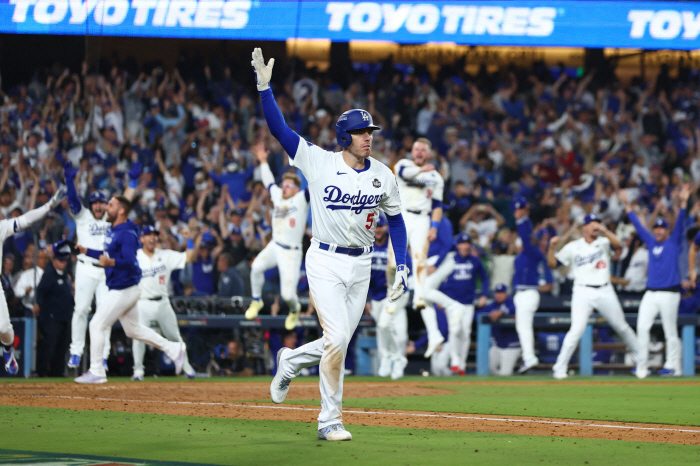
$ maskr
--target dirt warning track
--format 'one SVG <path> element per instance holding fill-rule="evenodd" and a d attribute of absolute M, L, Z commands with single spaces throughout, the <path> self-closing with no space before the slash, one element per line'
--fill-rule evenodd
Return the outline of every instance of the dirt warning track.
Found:
<path fill-rule="evenodd" d="M 319 406 L 279 405 L 242 400 L 266 399 L 269 387 L 268 382 L 234 383 L 110 383 L 102 385 L 77 385 L 65 383 L 4 383 L 0 398 L 0 404 L 5 405 L 69 409 L 76 410 L 111 411 L 242 419 L 296 421 L 314 423 L 320 410 Z M 617 440 L 700 445 L 700 427 L 530 417 L 347 408 L 343 412 L 343 421 L 348 425 L 358 425 L 498 433 L 525 435 Z M 344 393 L 345 398 L 364 398 L 385 396 L 390 393 L 394 396 L 414 396 L 447 394 L 450 383 L 431 383 L 429 388 L 420 383 L 386 383 L 354 382 L 345 384 Z M 317 383 L 302 383 L 293 384 L 288 399 L 319 398 Z"/>

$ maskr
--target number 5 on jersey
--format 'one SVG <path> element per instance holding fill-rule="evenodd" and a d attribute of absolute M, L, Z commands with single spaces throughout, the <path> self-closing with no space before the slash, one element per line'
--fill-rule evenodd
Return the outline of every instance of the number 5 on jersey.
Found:
<path fill-rule="evenodd" d="M 375 213 L 373 212 L 367 215 L 366 225 L 366 229 L 369 230 L 371 229 L 374 223 L 374 221 Z"/>

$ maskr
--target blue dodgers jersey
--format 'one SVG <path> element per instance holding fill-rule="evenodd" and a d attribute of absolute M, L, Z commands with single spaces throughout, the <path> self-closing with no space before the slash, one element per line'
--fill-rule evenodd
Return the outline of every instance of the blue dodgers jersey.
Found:
<path fill-rule="evenodd" d="M 204 260 L 200 258 L 192 264 L 192 284 L 198 292 L 208 295 L 212 295 L 215 293 L 214 270 L 214 264 L 211 255 Z"/>
<path fill-rule="evenodd" d="M 520 344 L 517 332 L 514 327 L 504 327 L 497 325 L 492 325 L 491 330 L 491 335 L 492 343 L 501 348 L 519 348 Z M 475 318 L 478 324 L 481 315 L 489 313 L 496 310 L 504 310 L 504 315 L 515 316 L 515 307 L 513 302 L 513 298 L 510 296 L 502 303 L 493 302 L 475 312 Z"/>
<path fill-rule="evenodd" d="M 454 256 L 455 264 L 453 271 L 441 285 L 440 290 L 449 297 L 465 305 L 472 305 L 476 295 L 476 281 L 477 277 L 481 277 L 482 295 L 486 295 L 488 291 L 489 280 L 485 269 L 480 259 L 470 254 L 466 256 L 461 256 L 457 251 Z"/>
<path fill-rule="evenodd" d="M 649 257 L 647 287 L 652 290 L 658 290 L 680 286 L 679 259 L 681 251 L 686 213 L 686 209 L 680 209 L 674 228 L 669 237 L 664 242 L 658 242 L 652 233 L 642 224 L 634 211 L 628 212 L 628 217 L 635 227 L 641 239 L 646 243 L 649 253 Z"/>
<path fill-rule="evenodd" d="M 379 301 L 387 297 L 387 280 L 386 273 L 388 262 L 388 241 L 385 241 L 382 246 L 375 242 L 374 249 L 372 253 L 371 266 L 371 273 L 368 294 L 369 299 Z"/>
<path fill-rule="evenodd" d="M 105 267 L 106 279 L 106 283 L 109 289 L 125 289 L 138 284 L 141 278 L 141 270 L 139 266 L 136 254 L 139 244 L 139 227 L 130 219 L 123 223 L 111 228 L 109 232 L 105 235 L 104 246 L 104 253 L 110 258 L 115 260 L 115 267 Z"/>
<path fill-rule="evenodd" d="M 523 246 L 523 251 L 516 256 L 514 263 L 513 289 L 517 290 L 532 289 L 537 289 L 540 283 L 540 275 L 546 273 L 539 265 L 544 262 L 546 268 L 546 259 L 544 255 L 537 246 L 533 245 L 531 237 L 532 231 L 532 224 L 528 217 L 523 217 L 517 221 L 516 229 L 521 239 Z"/>

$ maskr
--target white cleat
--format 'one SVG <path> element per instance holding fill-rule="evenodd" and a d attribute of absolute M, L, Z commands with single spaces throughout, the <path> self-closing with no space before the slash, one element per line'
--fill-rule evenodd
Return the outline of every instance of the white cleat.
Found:
<path fill-rule="evenodd" d="M 282 347 L 277 354 L 277 371 L 275 376 L 274 376 L 270 386 L 270 395 L 273 402 L 279 404 L 284 401 L 288 393 L 291 380 L 283 377 L 280 365 L 282 355 L 284 351 L 290 348 Z"/>
<path fill-rule="evenodd" d="M 391 375 L 392 369 L 392 360 L 384 356 L 381 360 L 378 371 L 377 375 L 381 377 L 387 377 Z"/>
<path fill-rule="evenodd" d="M 182 369 L 184 373 L 187 377 L 189 379 L 193 379 L 196 377 L 196 373 L 194 369 L 189 363 L 190 362 L 186 361 L 185 362 Z"/>
<path fill-rule="evenodd" d="M 144 375 L 140 375 L 134 374 L 131 378 L 132 381 L 143 381 L 144 379 Z"/>
<path fill-rule="evenodd" d="M 554 371 L 553 374 L 553 378 L 557 380 L 562 380 L 568 378 L 568 374 L 565 372 L 558 371 Z"/>
<path fill-rule="evenodd" d="M 404 375 L 404 370 L 406 366 L 408 361 L 405 357 L 401 357 L 401 359 L 394 361 L 393 366 L 391 372 L 391 379 L 396 380 L 402 378 Z"/>
<path fill-rule="evenodd" d="M 348 441 L 352 440 L 352 436 L 350 432 L 346 431 L 342 423 L 334 424 L 318 430 L 318 440 L 339 441 Z"/>
<path fill-rule="evenodd" d="M 440 333 L 439 338 L 428 338 L 428 346 L 424 354 L 424 358 L 430 358 L 435 351 L 439 348 L 441 344 L 445 341 L 443 336 Z"/>
<path fill-rule="evenodd" d="M 260 311 L 263 309 L 264 305 L 263 301 L 261 300 L 253 300 L 248 308 L 245 313 L 245 317 L 247 320 L 251 320 L 257 317 Z"/>
<path fill-rule="evenodd" d="M 648 369 L 643 369 L 637 368 L 631 372 L 639 379 L 643 379 L 647 377 L 649 374 L 649 373 Z"/>
<path fill-rule="evenodd" d="M 524 361 L 520 368 L 518 370 L 518 374 L 524 374 L 534 367 L 538 365 L 539 364 L 539 360 L 537 357 L 533 357 L 526 362 Z"/>
<path fill-rule="evenodd" d="M 107 378 L 94 375 L 92 372 L 89 371 L 74 379 L 75 383 L 86 384 L 102 384 L 107 382 Z"/>

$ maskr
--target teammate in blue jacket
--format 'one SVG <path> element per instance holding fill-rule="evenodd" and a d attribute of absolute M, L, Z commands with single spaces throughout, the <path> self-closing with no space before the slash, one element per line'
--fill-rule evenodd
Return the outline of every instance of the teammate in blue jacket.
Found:
<path fill-rule="evenodd" d="M 140 296 L 139 282 L 142 276 L 136 254 L 139 244 L 139 227 L 127 217 L 131 209 L 131 201 L 125 196 L 114 196 L 107 205 L 107 221 L 112 224 L 111 229 L 105 236 L 103 251 L 77 246 L 81 253 L 98 260 L 100 266 L 105 268 L 108 291 L 104 300 L 98 302 L 95 314 L 89 325 L 90 339 L 90 370 L 74 380 L 78 383 L 97 384 L 108 382 L 102 359 L 105 332 L 119 319 L 127 337 L 139 340 L 164 352 L 174 361 L 177 375 L 184 365 L 186 348 L 184 343 L 169 341 L 148 327 L 140 323 L 137 304 Z"/>
<path fill-rule="evenodd" d="M 628 201 L 625 190 L 618 191 L 618 197 L 623 204 L 630 220 L 635 227 L 640 238 L 646 243 L 649 254 L 647 289 L 643 297 L 638 310 L 637 332 L 639 351 L 636 373 L 637 378 L 645 378 L 648 374 L 648 352 L 651 328 L 657 315 L 661 315 L 662 324 L 666 340 L 666 360 L 661 375 L 681 376 L 681 347 L 677 323 L 678 312 L 681 294 L 680 289 L 679 257 L 682 245 L 687 204 L 690 193 L 690 186 L 685 184 L 679 193 L 680 208 L 673 231 L 670 231 L 669 224 L 662 218 L 657 218 L 650 232 L 642 223 Z"/>
<path fill-rule="evenodd" d="M 521 344 L 523 363 L 517 372 L 522 374 L 539 364 L 539 360 L 535 354 L 533 322 L 535 313 L 538 309 L 540 301 L 539 289 L 541 264 L 546 262 L 546 258 L 540 249 L 534 245 L 531 238 L 533 227 L 529 217 L 529 206 L 527 200 L 521 196 L 517 196 L 513 201 L 511 205 L 516 221 L 516 228 L 522 244 L 522 251 L 516 258 L 514 263 L 515 273 L 513 279 L 513 287 L 515 294 L 513 298 L 516 316 L 516 330 Z"/>
<path fill-rule="evenodd" d="M 476 297 L 476 280 L 478 276 L 481 280 L 481 291 L 479 301 L 479 308 L 486 304 L 489 285 L 488 275 L 479 257 L 471 254 L 471 238 L 465 233 L 460 233 L 455 240 L 455 252 L 449 253 L 438 268 L 426 281 L 424 294 L 426 301 L 438 304 L 445 309 L 447 315 L 450 343 L 450 364 L 453 374 L 466 375 L 466 363 L 470 342 L 471 329 L 474 313 L 474 307 L 473 303 Z"/>
<path fill-rule="evenodd" d="M 443 216 L 437 228 L 436 240 L 430 242 L 426 264 L 426 276 L 432 274 L 443 261 L 447 255 L 452 250 L 454 243 L 454 234 L 452 224 L 446 216 Z M 439 330 L 435 308 L 432 306 L 426 306 L 421 312 L 421 316 L 424 322 L 426 328 L 428 341 L 428 346 L 424 354 L 424 358 L 430 358 L 435 350 L 445 341 L 443 336 Z"/>
<path fill-rule="evenodd" d="M 491 346 L 489 352 L 489 365 L 491 374 L 505 376 L 513 374 L 515 367 L 520 356 L 520 344 L 517 332 L 513 329 L 499 326 L 492 326 L 491 337 Z M 496 322 L 503 316 L 515 316 L 515 306 L 512 298 L 508 294 L 508 289 L 506 284 L 500 283 L 495 286 L 494 293 L 494 301 L 486 306 L 476 311 L 475 318 L 478 322 L 479 316 L 485 314 L 489 315 L 492 322 Z"/>

